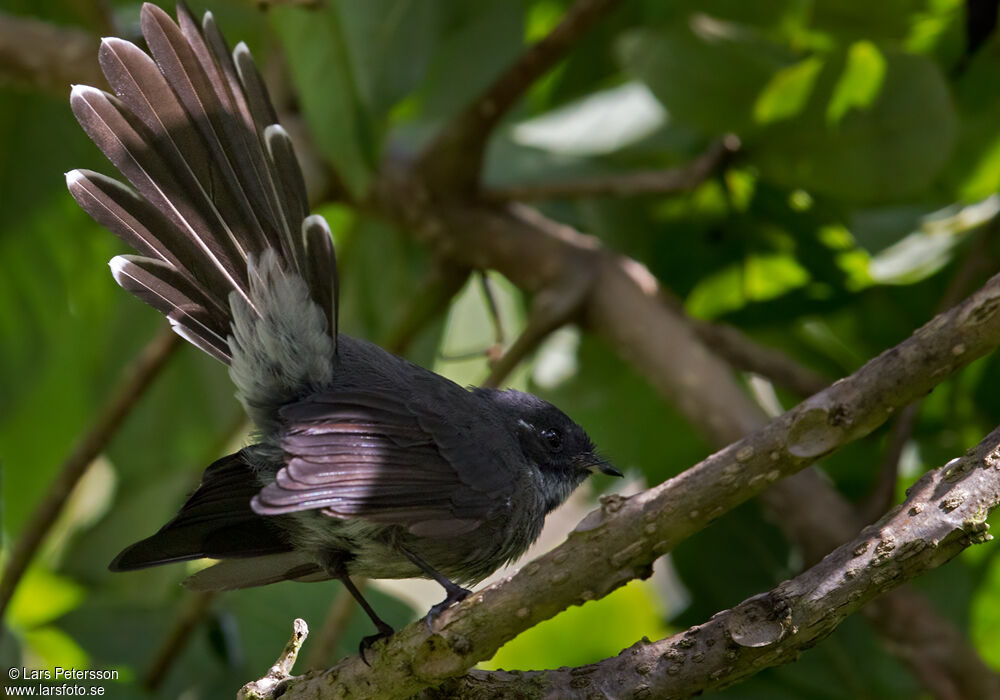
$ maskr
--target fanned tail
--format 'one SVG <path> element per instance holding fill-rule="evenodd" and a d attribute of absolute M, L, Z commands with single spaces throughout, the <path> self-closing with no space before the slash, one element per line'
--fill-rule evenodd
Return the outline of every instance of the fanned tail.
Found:
<path fill-rule="evenodd" d="M 104 38 L 99 53 L 101 67 L 115 95 L 88 86 L 74 86 L 71 95 L 72 110 L 87 134 L 129 181 L 132 188 L 92 171 L 76 170 L 67 174 L 68 189 L 83 209 L 139 253 L 115 258 L 110 265 L 117 283 L 164 314 L 179 334 L 211 355 L 233 366 L 235 376 L 252 376 L 259 390 L 262 381 L 255 363 L 279 363 L 304 339 L 329 362 L 335 349 L 337 314 L 336 260 L 329 229 L 322 217 L 309 216 L 304 181 L 288 135 L 279 124 L 263 82 L 244 43 L 231 52 L 209 12 L 200 27 L 185 6 L 178 6 L 178 25 L 156 5 L 143 5 L 140 25 L 152 56 L 123 39 Z M 325 379 L 308 373 L 323 363 L 317 357 L 280 375 L 259 397 L 237 379 L 243 403 L 264 403 Z M 241 339 L 234 329 L 234 322 L 253 327 L 269 347 L 252 358 L 240 357 Z M 276 308 L 272 304 L 291 300 L 300 306 Z M 279 326 L 285 339 L 265 335 Z M 329 338 L 326 344 L 314 341 L 318 334 Z"/>

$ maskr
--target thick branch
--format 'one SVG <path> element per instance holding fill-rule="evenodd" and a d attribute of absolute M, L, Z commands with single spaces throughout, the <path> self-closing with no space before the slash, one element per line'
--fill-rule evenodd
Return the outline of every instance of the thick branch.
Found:
<path fill-rule="evenodd" d="M 478 660 L 488 658 L 508 639 L 568 606 L 603 596 L 633 578 L 647 575 L 651 562 L 722 513 L 753 496 L 783 476 L 794 473 L 843 444 L 867 434 L 898 409 L 922 395 L 948 375 L 1000 343 L 1000 277 L 996 277 L 964 303 L 931 321 L 907 340 L 764 427 L 662 485 L 628 499 L 608 498 L 602 509 L 591 514 L 563 544 L 499 584 L 481 592 L 442 616 L 440 633 L 432 635 L 420 624 L 412 625 L 391 639 L 367 669 L 358 658 L 349 659 L 322 677 L 334 698 L 350 690 L 401 698 L 465 671 Z M 650 327 L 666 316 L 653 281 L 616 257 L 601 255 L 600 264 L 603 295 L 591 295 L 588 316 L 602 321 L 593 325 L 613 341 L 640 353 L 632 359 L 639 365 L 685 354 L 674 339 L 649 343 L 647 334 L 664 332 Z M 289 698 L 308 696 L 317 677 L 309 674 L 289 682 Z M 465 226 L 456 229 L 496 240 L 495 214 L 481 228 Z M 520 282 L 537 281 L 525 263 L 531 260 L 548 260 L 552 257 L 524 255 L 517 256 L 521 263 Z M 740 430 L 728 409 L 714 430 Z M 585 243 L 583 238 L 563 237 L 560 244 L 547 240 L 545 246 Z M 690 368 L 696 380 L 699 363 L 713 361 L 698 357 Z M 677 324 L 686 339 L 691 337 L 682 323 Z M 617 300 L 604 309 L 600 299 Z M 645 348 L 661 348 L 644 356 Z"/>
<path fill-rule="evenodd" d="M 734 608 L 714 616 L 708 622 L 656 643 L 642 641 L 613 658 L 585 668 L 512 674 L 473 672 L 423 697 L 520 697 L 530 692 L 533 697 L 556 698 L 633 695 L 682 698 L 724 688 L 765 668 L 794 661 L 799 654 L 829 635 L 846 616 L 909 579 L 950 560 L 965 547 L 991 539 L 985 517 L 1000 501 L 1000 428 L 963 457 L 929 473 L 911 488 L 906 502 L 852 540 L 833 551 L 817 565 L 767 593 L 750 598 Z M 987 676 L 988 683 L 974 688 L 957 689 L 943 684 L 949 676 L 932 679 L 939 698 L 998 697 L 1000 690 L 997 675 Z M 881 600 L 877 602 L 880 615 L 889 614 Z"/>
<path fill-rule="evenodd" d="M 90 430 L 81 437 L 51 484 L 47 493 L 32 514 L 12 548 L 0 584 L 0 619 L 18 583 L 79 480 L 90 464 L 105 448 L 135 404 L 144 393 L 180 344 L 180 338 L 165 326 L 144 348 L 125 370 L 117 386 L 100 411 Z"/>
<path fill-rule="evenodd" d="M 80 83 L 106 88 L 106 82 L 95 59 L 99 44 L 98 38 L 83 30 L 59 26 L 35 19 L 0 13 L 0 82 L 8 82 L 40 90 L 68 99 L 70 85 Z"/>
<path fill-rule="evenodd" d="M 449 189 L 471 190 L 479 178 L 485 145 L 494 127 L 535 81 L 558 63 L 585 32 L 619 4 L 620 0 L 576 0 L 559 23 L 549 34 L 526 51 L 450 123 L 445 125 L 422 156 L 420 168 L 428 180 Z"/>
<path fill-rule="evenodd" d="M 646 194 L 674 194 L 689 191 L 700 185 L 714 172 L 720 168 L 739 147 L 739 142 L 733 135 L 714 143 L 703 153 L 688 164 L 678 167 L 655 170 L 627 172 L 582 180 L 523 184 L 491 187 L 483 192 L 483 199 L 496 202 L 509 200 L 530 201 L 547 199 L 610 196 L 624 197 Z"/>
<path fill-rule="evenodd" d="M 704 344 L 735 368 L 758 374 L 802 397 L 809 396 L 820 391 L 831 382 L 821 374 L 801 364 L 781 351 L 759 344 L 736 328 L 720 323 L 692 320 L 694 331 Z"/>

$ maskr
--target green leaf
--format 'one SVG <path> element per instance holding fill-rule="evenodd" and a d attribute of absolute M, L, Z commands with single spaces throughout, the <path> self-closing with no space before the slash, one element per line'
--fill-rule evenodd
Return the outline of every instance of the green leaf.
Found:
<path fill-rule="evenodd" d="M 486 89 L 491 82 L 517 57 L 524 45 L 524 9 L 522 3 L 508 0 L 482 0 L 474 3 L 445 3 L 448 14 L 418 95 L 421 121 L 436 123 L 453 115 Z"/>
<path fill-rule="evenodd" d="M 871 105 L 880 92 L 885 77 L 886 67 L 886 60 L 876 46 L 868 41 L 858 41 L 851 45 L 847 52 L 846 65 L 834 89 L 832 97 L 828 105 L 826 114 L 827 124 L 832 127 L 838 124 L 852 107 L 863 111 Z"/>
<path fill-rule="evenodd" d="M 957 107 L 961 120 L 954 157 L 946 171 L 945 179 L 959 197 L 968 201 L 978 200 L 1000 190 L 1000 119 L 996 118 L 1000 110 L 1000 82 L 997 78 L 1000 73 L 1000 42 L 990 41 L 982 47 L 956 82 L 955 89 Z"/>
<path fill-rule="evenodd" d="M 29 629 L 50 622 L 78 606 L 85 597 L 85 589 L 78 584 L 64 577 L 55 574 L 39 566 L 32 566 L 25 574 L 11 599 L 8 620 L 13 628 Z"/>
<path fill-rule="evenodd" d="M 659 639 L 667 635 L 668 629 L 655 612 L 659 604 L 653 587 L 647 582 L 635 580 L 601 599 L 566 609 L 558 615 L 531 628 L 501 648 L 491 660 L 482 665 L 488 669 L 534 669 L 587 665 L 615 655 L 644 636 L 650 639 Z"/>
<path fill-rule="evenodd" d="M 790 54 L 752 29 L 716 20 L 705 15 L 693 15 L 684 22 L 659 29 L 641 29 L 628 32 L 618 44 L 618 54 L 627 73 L 645 82 L 673 118 L 696 127 L 709 134 L 730 131 L 745 133 L 754 127 L 754 108 L 762 91 L 779 71 L 789 63 Z"/>
<path fill-rule="evenodd" d="M 366 190 L 377 156 L 372 137 L 371 115 L 366 110 L 360 97 L 356 78 L 353 71 L 343 23 L 336 10 L 329 8 L 310 10 L 278 6 L 272 12 L 273 24 L 282 44 L 305 118 L 316 145 L 355 196 L 359 196 Z"/>
<path fill-rule="evenodd" d="M 367 0 L 363 2 L 340 0 L 334 3 L 344 39 L 359 96 L 371 118 L 381 119 L 394 104 L 411 92 L 422 81 L 435 49 L 445 12 L 442 3 L 413 0 Z"/>
<path fill-rule="evenodd" d="M 750 255 L 743 264 L 731 266 L 702 280 L 692 291 L 687 298 L 685 305 L 691 315 L 701 318 L 714 318 L 741 307 L 750 302 L 764 301 L 775 298 L 791 290 L 805 285 L 810 279 L 809 273 L 793 258 L 787 255 L 772 254 L 768 255 Z"/>
<path fill-rule="evenodd" d="M 757 98 L 753 110 L 754 120 L 761 125 L 796 116 L 805 106 L 814 87 L 816 79 L 823 66 L 823 58 L 814 55 L 794 65 L 777 71 Z"/>
<path fill-rule="evenodd" d="M 939 67 L 925 57 L 885 51 L 886 71 L 878 96 L 864 108 L 859 107 L 858 96 L 870 91 L 870 85 L 850 88 L 854 96 L 849 101 L 857 107 L 841 115 L 842 106 L 831 107 L 835 98 L 838 85 L 855 84 L 842 78 L 847 57 L 826 62 L 808 106 L 797 118 L 772 125 L 747 146 L 764 176 L 783 186 L 798 187 L 851 201 L 866 202 L 893 199 L 915 194 L 929 186 L 948 160 L 954 144 L 957 122 L 949 91 Z M 841 116 L 836 124 L 830 125 L 828 114 Z"/>

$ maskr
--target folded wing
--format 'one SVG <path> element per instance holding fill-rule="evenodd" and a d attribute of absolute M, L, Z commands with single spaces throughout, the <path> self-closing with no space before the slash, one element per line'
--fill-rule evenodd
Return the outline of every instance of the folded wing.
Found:
<path fill-rule="evenodd" d="M 286 454 L 286 465 L 278 471 L 274 482 L 262 489 L 252 502 L 253 511 L 266 516 L 315 509 L 332 518 L 361 518 L 380 523 L 405 525 L 412 533 L 427 536 L 451 536 L 474 529 L 505 505 L 511 484 L 478 474 L 478 469 L 456 469 L 433 433 L 398 398 L 362 392 L 318 394 L 281 409 L 285 425 L 280 443 Z"/>

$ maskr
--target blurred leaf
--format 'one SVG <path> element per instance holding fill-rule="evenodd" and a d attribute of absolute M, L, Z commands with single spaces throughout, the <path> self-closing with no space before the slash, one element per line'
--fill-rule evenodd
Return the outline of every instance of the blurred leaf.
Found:
<path fill-rule="evenodd" d="M 729 131 L 745 134 L 754 125 L 753 112 L 762 90 L 790 60 L 789 53 L 748 28 L 714 19 L 706 15 L 694 14 L 685 22 L 658 29 L 637 29 L 625 35 L 619 46 L 619 56 L 627 72 L 646 83 L 665 107 L 670 117 L 697 127 L 709 135 Z"/>
<path fill-rule="evenodd" d="M 813 56 L 791 66 L 777 71 L 763 89 L 757 99 L 753 109 L 754 120 L 761 125 L 795 116 L 804 108 L 814 87 L 817 76 L 823 65 L 821 57 Z"/>
<path fill-rule="evenodd" d="M 954 156 L 945 174 L 946 181 L 954 187 L 957 196 L 968 201 L 974 201 L 1000 191 L 1000 124 L 996 116 L 1000 110 L 1000 82 L 996 79 L 1000 71 L 1000 42 L 995 38 L 982 46 L 955 83 L 956 106 L 961 119 Z"/>
<path fill-rule="evenodd" d="M 731 267 L 705 279 L 691 292 L 686 301 L 686 308 L 691 315 L 700 318 L 714 318 L 754 301 L 766 301 L 805 284 L 809 281 L 809 274 L 792 257 L 785 255 L 752 255 L 747 258 L 743 264 Z"/>
<path fill-rule="evenodd" d="M 340 17 L 341 32 L 349 55 L 349 64 L 356 83 L 359 96 L 370 118 L 379 119 L 396 103 L 417 86 L 423 77 L 434 52 L 445 13 L 444 7 L 440 3 L 415 0 L 369 0 L 362 3 L 338 0 L 333 11 Z"/>
<path fill-rule="evenodd" d="M 907 37 L 913 29 L 914 18 L 920 16 L 925 18 L 950 14 L 955 4 L 954 0 L 886 0 L 876 3 L 863 3 L 856 0 L 812 0 L 811 26 L 817 30 L 835 35 L 844 40 L 869 39 L 901 41 Z"/>
<path fill-rule="evenodd" d="M 56 575 L 39 566 L 29 568 L 11 600 L 8 619 L 10 624 L 15 628 L 28 629 L 50 622 L 78 606 L 85 597 L 85 589 L 67 578 Z"/>
<path fill-rule="evenodd" d="M 1000 621 L 1000 558 L 994 554 L 983 565 L 984 573 L 981 585 L 977 588 L 971 601 L 970 612 L 971 627 L 970 632 L 973 643 L 985 662 L 995 670 L 1000 669 L 1000 637 L 996 634 Z"/>
<path fill-rule="evenodd" d="M 80 669 L 89 668 L 89 657 L 86 651 L 71 638 L 58 628 L 51 626 L 35 627 L 23 634 L 24 652 L 28 660 L 28 667 L 40 669 L 53 669 L 57 667 Z"/>
<path fill-rule="evenodd" d="M 668 635 L 668 629 L 656 613 L 657 603 L 651 585 L 644 581 L 635 580 L 603 598 L 570 608 L 526 631 L 502 647 L 492 659 L 480 666 L 489 669 L 539 669 L 586 665 L 615 655 L 644 636 L 650 639 L 659 639 Z"/>
<path fill-rule="evenodd" d="M 882 87 L 886 70 L 886 61 L 879 49 L 869 41 L 857 41 L 848 48 L 844 69 L 834 88 L 833 93 L 827 108 L 826 117 L 828 126 L 835 127 L 853 107 L 863 112 L 875 101 Z"/>
<path fill-rule="evenodd" d="M 920 56 L 885 51 L 886 71 L 878 97 L 865 109 L 851 109 L 832 127 L 826 115 L 840 116 L 845 108 L 834 95 L 838 85 L 853 85 L 851 104 L 858 106 L 862 95 L 867 99 L 873 80 L 866 78 L 861 85 L 842 79 L 846 59 L 827 61 L 808 105 L 798 118 L 771 126 L 750 145 L 764 176 L 788 187 L 800 187 L 843 199 L 864 202 L 892 199 L 914 194 L 927 187 L 947 161 L 953 146 L 957 124 L 948 89 L 939 68 L 930 60 Z"/>
<path fill-rule="evenodd" d="M 506 0 L 482 0 L 475 3 L 442 3 L 449 12 L 418 94 L 421 121 L 437 123 L 450 117 L 481 93 L 518 54 L 524 43 L 524 15 L 522 2 Z"/>
<path fill-rule="evenodd" d="M 281 40 L 307 123 L 317 146 L 355 196 L 360 196 L 367 186 L 377 156 L 372 139 L 371 115 L 364 108 L 350 60 L 345 28 L 338 12 L 332 8 L 304 10 L 290 7 L 277 7 L 272 10 L 273 25 Z"/>
<path fill-rule="evenodd" d="M 663 109 L 643 84 L 627 83 L 621 86 L 592 94 L 576 102 L 517 125 L 512 130 L 511 137 L 515 143 L 544 149 L 549 151 L 574 155 L 595 155 L 614 151 L 633 143 L 653 132 L 663 123 L 665 117 Z"/>

